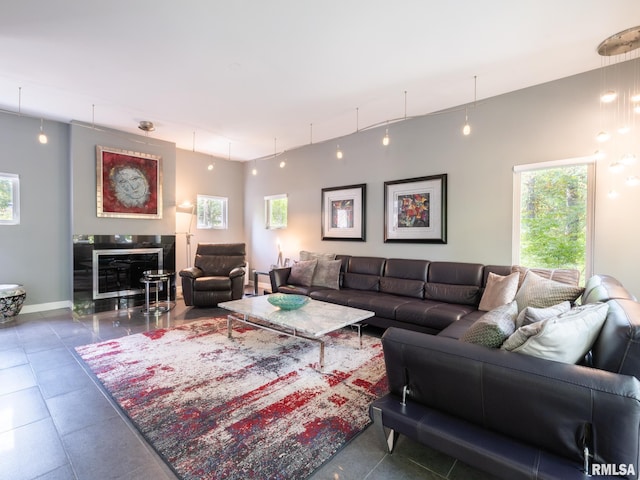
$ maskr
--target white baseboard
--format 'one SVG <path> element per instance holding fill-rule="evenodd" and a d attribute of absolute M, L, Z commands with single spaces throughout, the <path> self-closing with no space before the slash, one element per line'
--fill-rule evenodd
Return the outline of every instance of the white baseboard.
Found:
<path fill-rule="evenodd" d="M 74 304 L 70 301 L 61 301 L 59 302 L 53 302 L 38 304 L 28 305 L 24 305 L 19 313 L 32 313 L 53 310 L 67 308 L 72 309 Z"/>

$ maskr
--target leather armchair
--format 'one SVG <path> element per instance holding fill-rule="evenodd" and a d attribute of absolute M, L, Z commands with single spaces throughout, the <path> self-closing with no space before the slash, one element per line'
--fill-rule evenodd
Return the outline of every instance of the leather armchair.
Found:
<path fill-rule="evenodd" d="M 243 296 L 245 272 L 245 243 L 236 243 L 234 244 L 198 244 L 195 257 L 194 266 L 180 271 L 179 274 L 181 278 L 183 297 L 186 305 L 202 307 L 216 306 L 220 302 L 239 299 Z"/>

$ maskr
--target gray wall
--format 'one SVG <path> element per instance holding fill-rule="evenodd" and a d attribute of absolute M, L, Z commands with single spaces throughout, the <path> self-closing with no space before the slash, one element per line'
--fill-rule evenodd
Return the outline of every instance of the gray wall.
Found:
<path fill-rule="evenodd" d="M 465 111 L 430 115 L 389 125 L 391 144 L 385 148 L 381 143 L 385 127 L 358 132 L 336 140 L 289 150 L 285 169 L 278 168 L 281 158 L 257 161 L 258 176 L 251 175 L 252 162 L 245 165 L 245 216 L 247 240 L 251 247 L 250 261 L 254 267 L 264 269 L 276 261 L 278 240 L 282 246 L 284 256 L 297 260 L 299 250 L 304 249 L 347 254 L 504 264 L 511 264 L 513 166 L 592 155 L 598 147 L 594 135 L 603 128 L 598 97 L 601 89 L 601 72 L 595 71 L 481 101 L 468 112 L 473 134 L 466 138 L 461 133 Z M 383 182 L 442 173 L 448 174 L 448 241 L 447 245 L 427 244 L 384 244 L 383 239 Z M 622 194 L 617 200 L 608 199 L 607 193 L 613 182 L 608 166 L 612 158 L 598 161 L 595 227 L 594 272 L 615 275 L 636 295 L 640 295 L 640 255 L 636 246 L 640 238 L 640 226 L 636 219 L 640 188 L 618 187 Z M 321 241 L 321 188 L 358 184 L 367 183 L 366 242 Z M 289 194 L 289 227 L 282 230 L 265 230 L 263 196 L 280 193 Z M 619 77 L 631 83 L 632 64 L 618 65 Z M 336 160 L 336 143 L 344 150 L 344 159 Z"/>
<path fill-rule="evenodd" d="M 69 240 L 70 222 L 69 125 L 53 122 L 44 122 L 44 129 L 50 141 L 44 146 L 36 140 L 40 129 L 40 119 L 0 113 L 0 172 L 18 174 L 20 179 L 21 224 L 0 226 L 0 283 L 22 283 L 27 291 L 26 304 L 41 304 L 45 308 L 68 307 L 71 296 L 70 268 L 71 262 L 71 245 Z"/>
<path fill-rule="evenodd" d="M 228 197 L 228 229 L 224 230 L 212 229 L 197 229 L 195 216 L 191 231 L 194 235 L 192 239 L 191 265 L 198 243 L 236 243 L 245 241 L 244 226 L 244 167 L 242 163 L 209 156 L 201 153 L 177 149 L 176 185 L 176 200 L 178 205 L 187 200 L 195 203 L 197 194 L 224 197 Z M 178 234 L 176 240 L 176 270 L 186 267 L 187 263 L 186 235 Z M 189 225 L 189 213 L 177 212 L 176 217 L 176 232 L 187 232 Z M 207 167 L 211 164 L 215 164 L 213 170 L 209 171 Z"/>

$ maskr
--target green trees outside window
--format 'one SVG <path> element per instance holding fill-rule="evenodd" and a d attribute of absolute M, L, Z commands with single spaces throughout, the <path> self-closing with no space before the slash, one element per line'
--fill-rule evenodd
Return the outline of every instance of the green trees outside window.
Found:
<path fill-rule="evenodd" d="M 519 264 L 531 267 L 554 268 L 570 268 L 579 270 L 583 279 L 587 273 L 587 257 L 589 233 L 589 165 L 580 164 L 525 171 L 520 171 L 519 242 Z"/>
<path fill-rule="evenodd" d="M 0 224 L 11 225 L 20 224 L 19 207 L 19 176 L 14 174 L 0 173 Z"/>

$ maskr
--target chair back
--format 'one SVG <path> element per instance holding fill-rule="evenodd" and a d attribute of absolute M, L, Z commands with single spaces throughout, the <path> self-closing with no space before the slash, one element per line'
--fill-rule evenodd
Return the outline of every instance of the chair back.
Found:
<path fill-rule="evenodd" d="M 245 243 L 219 244 L 210 244 L 200 243 L 197 248 L 194 266 L 201 269 L 207 276 L 228 276 L 233 268 L 245 266 L 245 255 L 246 257 Z"/>

